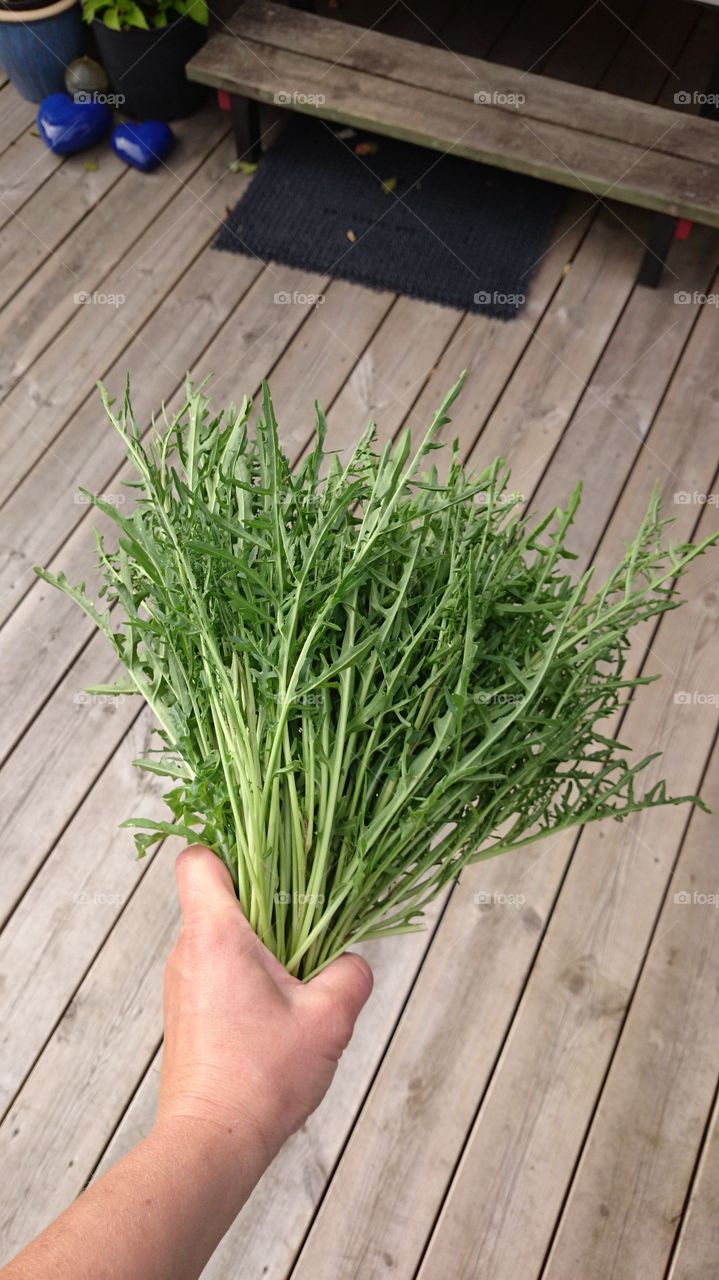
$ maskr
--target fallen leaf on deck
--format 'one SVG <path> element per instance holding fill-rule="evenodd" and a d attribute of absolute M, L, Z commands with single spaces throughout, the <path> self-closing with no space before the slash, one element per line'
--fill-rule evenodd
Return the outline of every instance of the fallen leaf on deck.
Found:
<path fill-rule="evenodd" d="M 236 173 L 241 173 L 246 176 L 249 176 L 255 173 L 258 167 L 257 163 L 253 162 L 249 162 L 242 160 L 234 160 L 229 167 L 231 172 Z"/>
<path fill-rule="evenodd" d="M 398 181 L 396 177 L 391 177 L 383 182 L 382 186 L 385 193 L 392 193 L 396 189 Z"/>
<path fill-rule="evenodd" d="M 355 232 L 351 228 L 346 231 L 346 238 L 352 243 L 356 242 L 357 237 Z"/>
<path fill-rule="evenodd" d="M 358 156 L 371 155 L 376 154 L 380 148 L 376 142 L 362 141 L 357 144 L 354 150 Z"/>
<path fill-rule="evenodd" d="M 99 170 L 99 165 L 97 161 L 88 160 L 83 163 L 83 168 L 88 172 L 93 172 Z"/>

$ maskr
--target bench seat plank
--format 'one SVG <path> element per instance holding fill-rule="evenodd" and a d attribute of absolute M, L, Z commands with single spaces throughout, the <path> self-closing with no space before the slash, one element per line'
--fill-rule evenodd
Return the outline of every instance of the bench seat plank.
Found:
<path fill-rule="evenodd" d="M 683 112 L 510 67 L 352 25 L 265 0 L 246 0 L 228 24 L 229 32 L 241 38 L 417 88 L 426 89 L 471 104 L 478 113 L 488 107 L 528 121 L 546 121 L 586 134 L 712 164 L 719 162 L 719 133 L 716 122 Z M 319 69 L 316 90 L 322 92 L 326 67 Z M 487 102 L 476 104 L 473 97 L 480 92 Z"/>
<path fill-rule="evenodd" d="M 478 107 L 474 102 L 299 53 L 224 33 L 214 35 L 187 66 L 189 78 L 264 102 L 290 102 L 295 110 L 406 140 L 416 144 L 523 173 L 665 213 L 719 226 L 719 163 L 696 160 L 683 153 L 670 159 L 656 148 L 594 134 L 590 136 L 576 128 L 535 117 L 530 119 L 493 106 Z M 675 113 L 658 109 L 670 128 Z M 708 121 L 692 121 L 703 128 L 717 128 Z"/>

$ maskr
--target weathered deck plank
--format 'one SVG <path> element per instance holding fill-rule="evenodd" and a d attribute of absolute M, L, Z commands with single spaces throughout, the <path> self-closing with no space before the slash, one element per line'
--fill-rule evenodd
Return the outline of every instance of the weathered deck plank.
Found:
<path fill-rule="evenodd" d="M 716 1210 L 719 1199 L 719 1099 L 715 1099 L 707 1135 L 686 1211 L 679 1234 L 676 1250 L 666 1280 L 703 1280 L 713 1272 L 719 1247 L 719 1221 Z M 715 839 L 712 843 L 712 850 L 715 856 L 716 844 Z"/>
<path fill-rule="evenodd" d="M 114 753 L 13 914 L 0 939 L 0 1013 L 2 1032 L 0 1039 L 0 1114 L 4 1114 L 39 1054 L 138 881 L 148 868 L 150 861 L 137 862 L 128 833 L 118 826 L 138 804 L 142 812 L 159 819 L 163 813 L 162 787 L 150 773 L 138 780 L 131 761 L 149 748 L 153 726 L 150 715 L 142 713 Z M 104 833 L 94 844 L 95 832 Z"/>
<path fill-rule="evenodd" d="M 32 127 L 35 117 L 35 106 L 23 99 L 6 79 L 0 90 L 0 153 L 4 152 L 21 134 Z"/>
<path fill-rule="evenodd" d="M 573 1280 L 579 1269 L 607 1280 L 631 1280 L 640 1275 L 664 1275 L 715 1093 L 719 1055 L 719 913 L 716 908 L 716 842 L 712 817 L 695 809 L 671 880 L 636 994 L 604 1088 L 544 1273 L 546 1280 Z M 715 746 L 702 789 L 704 800 L 715 811 L 719 801 L 719 753 Z M 704 705 L 703 718 L 712 719 L 713 707 Z"/>
<path fill-rule="evenodd" d="M 148 176 L 130 169 L 104 145 L 96 172 L 85 173 L 83 155 L 70 157 L 23 209 L 22 222 L 13 219 L 0 234 L 0 270 L 5 298 L 15 295 L 0 315 L 0 395 L 4 397 L 79 310 L 76 295 L 122 293 L 125 287 L 116 280 L 111 287 L 104 282 L 115 266 L 126 270 L 133 261 L 132 249 L 178 192 L 178 183 L 190 178 L 213 137 L 220 141 L 224 122 L 204 113 L 176 126 L 179 142 L 173 154 L 172 170 L 160 169 L 148 184 Z M 132 288 L 126 292 L 128 322 L 134 325 Z"/>
<path fill-rule="evenodd" d="M 154 311 L 217 228 L 225 212 L 217 183 L 229 164 L 230 151 L 219 143 L 226 131 L 225 121 L 214 116 L 209 129 L 218 147 L 199 166 L 196 154 L 179 153 L 174 172 L 176 195 L 128 252 L 127 259 L 115 265 L 102 282 L 102 295 L 126 299 L 118 306 L 108 303 L 77 307 L 76 313 L 20 383 L 13 388 L 0 407 L 0 444 L 4 459 L 0 488 L 1 502 L 44 452 L 52 447 L 63 426 L 91 391 L 97 377 L 103 375 L 129 344 L 139 327 Z M 108 323 L 108 311 L 116 310 L 116 323 Z M 106 307 L 104 323 L 97 310 Z M 122 314 L 124 305 L 129 304 L 127 315 Z"/>

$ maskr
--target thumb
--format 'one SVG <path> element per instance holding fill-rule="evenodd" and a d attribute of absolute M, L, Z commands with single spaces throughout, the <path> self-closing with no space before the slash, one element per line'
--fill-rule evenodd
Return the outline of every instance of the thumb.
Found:
<path fill-rule="evenodd" d="M 222 917 L 222 926 L 229 925 L 231 935 L 242 940 L 242 957 L 259 965 L 278 986 L 299 986 L 298 980 L 290 976 L 282 965 L 261 942 L 249 923 L 237 898 L 229 871 L 218 855 L 200 844 L 186 849 L 176 858 L 176 877 L 184 930 L 204 935 L 209 921 Z"/>
<path fill-rule="evenodd" d="M 336 959 L 312 979 L 305 988 L 312 996 L 321 998 L 331 1004 L 346 1022 L 346 1041 L 350 1038 L 356 1020 L 373 988 L 373 976 L 370 967 L 364 959 L 355 953 L 347 952 Z"/>
<path fill-rule="evenodd" d="M 183 923 L 189 923 L 232 908 L 241 914 L 230 874 L 220 857 L 204 846 L 198 845 L 189 847 L 179 854 L 176 861 L 176 877 Z"/>

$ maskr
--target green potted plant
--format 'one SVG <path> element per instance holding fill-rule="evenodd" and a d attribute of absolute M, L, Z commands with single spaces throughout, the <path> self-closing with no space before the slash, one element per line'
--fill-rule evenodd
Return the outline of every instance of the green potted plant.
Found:
<path fill-rule="evenodd" d="M 83 0 L 83 17 L 92 27 L 100 55 L 108 75 L 112 90 L 125 113 L 140 119 L 174 120 L 192 114 L 205 102 L 206 89 L 187 80 L 184 66 L 206 39 L 209 14 L 207 0 Z"/>

